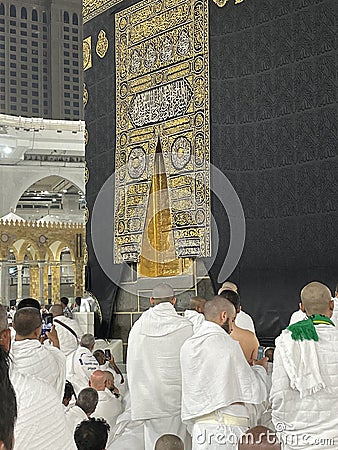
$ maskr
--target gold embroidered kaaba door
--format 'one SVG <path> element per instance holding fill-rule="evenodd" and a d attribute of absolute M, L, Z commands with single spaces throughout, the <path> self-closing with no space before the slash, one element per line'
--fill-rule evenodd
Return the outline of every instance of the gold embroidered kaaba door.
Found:
<path fill-rule="evenodd" d="M 116 31 L 116 188 L 114 230 L 114 262 L 140 262 L 140 275 L 158 276 L 173 275 L 183 269 L 176 259 L 210 256 L 210 194 L 209 171 L 210 167 L 209 132 L 208 8 L 208 0 L 148 0 L 139 2 L 117 14 L 115 23 Z M 157 265 L 145 263 L 145 237 L 160 256 L 165 252 L 172 255 L 165 263 L 171 265 L 169 270 L 153 269 Z"/>

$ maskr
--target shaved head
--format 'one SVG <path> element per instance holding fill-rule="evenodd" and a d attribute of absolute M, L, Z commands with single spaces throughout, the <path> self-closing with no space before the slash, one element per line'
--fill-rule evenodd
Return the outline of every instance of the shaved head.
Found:
<path fill-rule="evenodd" d="M 53 305 L 50 309 L 49 312 L 53 314 L 53 317 L 61 316 L 63 315 L 63 311 L 64 307 L 62 304 L 55 304 L 57 305 Z"/>
<path fill-rule="evenodd" d="M 15 315 L 13 321 L 13 326 L 17 333 L 17 337 L 20 336 L 24 338 L 29 337 L 36 329 L 42 325 L 42 321 L 40 311 L 33 307 L 27 307 L 18 310 Z"/>
<path fill-rule="evenodd" d="M 328 315 L 329 311 L 331 310 L 330 306 L 331 298 L 331 293 L 328 287 L 323 284 L 319 282 L 311 282 L 302 289 L 301 294 L 301 300 L 304 308 L 308 316 L 315 314 L 319 314 Z M 332 315 L 332 310 L 330 315 Z"/>
<path fill-rule="evenodd" d="M 194 310 L 200 313 L 204 313 L 204 308 L 207 300 L 201 297 L 197 296 L 196 297 L 192 297 L 190 300 L 190 309 L 193 310 Z"/>
<path fill-rule="evenodd" d="M 112 372 L 107 370 L 108 371 L 103 371 L 106 377 L 106 384 L 108 389 L 112 388 L 114 385 L 114 380 L 115 382 L 114 376 Z"/>
<path fill-rule="evenodd" d="M 228 281 L 224 282 L 218 292 L 218 295 L 222 294 L 220 293 L 226 290 L 230 290 L 235 292 L 238 293 L 238 289 L 237 285 L 231 282 L 231 281 Z"/>
<path fill-rule="evenodd" d="M 215 296 L 212 300 L 206 302 L 205 306 L 204 315 L 206 320 L 217 324 L 223 328 L 229 335 L 233 329 L 233 323 L 236 315 L 236 311 L 234 305 L 228 300 L 223 297 L 219 296 Z"/>
<path fill-rule="evenodd" d="M 107 378 L 106 373 L 100 370 L 97 370 L 93 372 L 90 379 L 90 386 L 96 390 L 99 391 L 104 391 L 106 387 L 107 382 Z"/>
<path fill-rule="evenodd" d="M 184 450 L 184 445 L 182 441 L 177 435 L 170 434 L 166 434 L 161 436 L 160 436 L 156 442 L 154 450 Z"/>

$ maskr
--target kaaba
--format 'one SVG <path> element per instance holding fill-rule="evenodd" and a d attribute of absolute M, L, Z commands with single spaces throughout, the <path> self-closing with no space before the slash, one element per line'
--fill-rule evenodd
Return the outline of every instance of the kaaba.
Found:
<path fill-rule="evenodd" d="M 103 318 L 100 335 L 104 337 L 121 337 L 126 344 L 129 329 L 145 308 L 148 290 L 146 279 L 169 279 L 174 288 L 180 288 L 182 310 L 189 295 L 213 296 L 226 278 L 238 284 L 243 309 L 254 318 L 259 341 L 271 345 L 274 339 L 288 324 L 291 313 L 298 309 L 300 289 L 310 281 L 321 281 L 333 290 L 337 282 L 337 157 L 336 44 L 334 14 L 337 4 L 336 0 L 85 0 L 83 4 L 87 183 L 87 287 L 99 300 Z M 169 261 L 153 261 L 144 254 L 145 233 L 159 251 L 171 250 Z M 150 210 L 159 198 L 156 192 L 162 192 L 160 213 L 151 215 Z M 180 285 L 182 279 L 191 280 L 198 286 Z"/>

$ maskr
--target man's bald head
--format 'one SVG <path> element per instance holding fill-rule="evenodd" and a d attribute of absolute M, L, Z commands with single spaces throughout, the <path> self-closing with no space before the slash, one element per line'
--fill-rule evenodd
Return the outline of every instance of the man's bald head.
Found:
<path fill-rule="evenodd" d="M 18 310 L 15 315 L 13 321 L 13 326 L 16 331 L 16 339 L 20 338 L 38 338 L 40 333 L 36 333 L 33 337 L 33 335 L 36 331 L 42 324 L 41 316 L 39 310 L 33 307 L 27 307 Z"/>
<path fill-rule="evenodd" d="M 98 401 L 98 394 L 96 390 L 92 388 L 89 387 L 84 389 L 79 393 L 76 403 L 77 407 L 78 406 L 89 416 L 95 411 Z"/>
<path fill-rule="evenodd" d="M 333 302 L 331 299 L 331 293 L 328 287 L 323 284 L 319 282 L 311 282 L 304 287 L 301 292 L 301 298 L 302 304 L 308 316 L 315 314 L 322 314 L 331 317 L 333 309 Z"/>
<path fill-rule="evenodd" d="M 225 329 L 229 334 L 232 330 L 232 323 L 236 315 L 236 311 L 234 305 L 228 300 L 220 296 L 216 296 L 211 300 L 206 302 L 204 311 L 205 319 L 209 321 L 213 322 L 219 325 Z"/>
<path fill-rule="evenodd" d="M 200 313 L 204 313 L 204 308 L 206 303 L 206 299 L 203 298 L 198 296 L 197 296 L 190 298 L 190 309 L 193 310 L 194 310 Z"/>
<path fill-rule="evenodd" d="M 92 374 L 90 378 L 90 386 L 96 390 L 99 391 L 104 391 L 107 385 L 107 377 L 105 372 L 100 370 L 95 370 Z"/>
<path fill-rule="evenodd" d="M 49 312 L 53 314 L 53 317 L 62 316 L 64 308 L 62 304 L 57 304 L 52 306 L 51 307 L 49 311 Z"/>
<path fill-rule="evenodd" d="M 182 441 L 177 435 L 170 434 L 166 434 L 161 436 L 157 439 L 155 446 L 155 450 L 184 450 L 184 445 Z"/>
<path fill-rule="evenodd" d="M 231 281 L 228 281 L 224 282 L 218 292 L 218 295 L 222 294 L 220 293 L 226 290 L 230 290 L 235 292 L 238 293 L 238 289 L 237 285 L 231 282 Z"/>
<path fill-rule="evenodd" d="M 108 389 L 114 387 L 115 378 L 114 377 L 113 373 L 109 370 L 105 371 L 103 371 L 106 377 L 106 385 Z"/>

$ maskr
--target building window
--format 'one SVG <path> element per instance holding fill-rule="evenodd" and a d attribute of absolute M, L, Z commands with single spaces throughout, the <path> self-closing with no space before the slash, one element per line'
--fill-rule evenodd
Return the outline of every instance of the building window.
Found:
<path fill-rule="evenodd" d="M 38 21 L 38 14 L 36 9 L 33 9 L 32 12 L 32 21 Z"/>
<path fill-rule="evenodd" d="M 27 23 L 21 22 L 20 25 L 22 28 L 27 28 Z"/>
<path fill-rule="evenodd" d="M 3 3 L 1 3 L 0 6 L 0 15 L 5 15 L 5 8 Z"/>
<path fill-rule="evenodd" d="M 64 23 L 69 23 L 69 16 L 68 12 L 65 11 L 64 14 Z"/>
<path fill-rule="evenodd" d="M 47 23 L 47 15 L 45 11 L 43 13 L 43 23 Z M 46 31 L 45 29 L 44 31 Z"/>
<path fill-rule="evenodd" d="M 78 17 L 76 13 L 74 13 L 73 16 L 73 25 L 78 25 Z"/>
<path fill-rule="evenodd" d="M 21 66 L 21 70 L 27 70 L 27 65 L 22 64 Z"/>
<path fill-rule="evenodd" d="M 16 17 L 16 7 L 13 5 L 11 5 L 10 8 L 10 17 Z"/>
<path fill-rule="evenodd" d="M 38 105 L 38 100 L 37 99 L 33 99 L 32 102 L 33 105 Z"/>
<path fill-rule="evenodd" d="M 16 105 L 11 105 L 10 109 L 12 110 L 10 111 L 16 111 L 17 109 Z"/>
<path fill-rule="evenodd" d="M 32 108 L 32 112 L 37 114 L 38 112 L 39 114 L 39 109 L 37 108 Z"/>
<path fill-rule="evenodd" d="M 27 11 L 25 7 L 22 7 L 21 10 L 21 19 L 27 19 Z"/>

